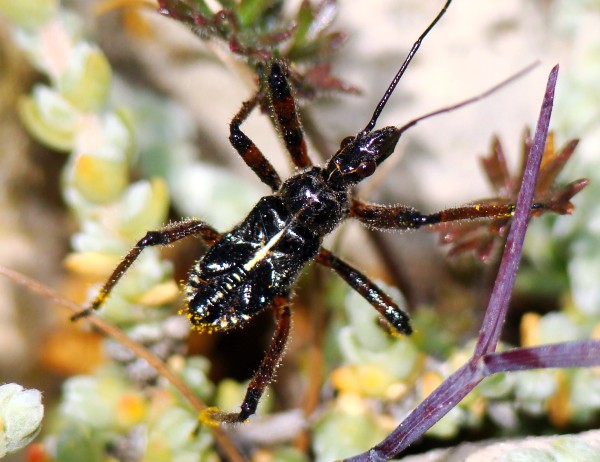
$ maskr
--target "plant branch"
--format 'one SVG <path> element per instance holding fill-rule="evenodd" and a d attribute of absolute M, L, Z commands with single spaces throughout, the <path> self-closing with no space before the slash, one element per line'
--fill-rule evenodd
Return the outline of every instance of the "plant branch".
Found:
<path fill-rule="evenodd" d="M 499 371 L 532 369 L 542 367 L 558 367 L 600 364 L 600 359 L 597 353 L 600 343 L 595 341 L 566 343 L 548 346 L 514 350 L 502 353 L 494 353 L 501 333 L 515 280 L 534 195 L 537 177 L 548 134 L 558 70 L 557 65 L 550 72 L 533 143 L 528 156 L 513 219 L 494 286 L 479 335 L 474 354 L 469 361 L 449 377 L 414 410 L 407 417 L 389 436 L 368 451 L 346 460 L 353 461 L 383 461 L 394 457 L 421 436 L 464 398 L 486 376 Z"/>
<path fill-rule="evenodd" d="M 96 316 L 92 315 L 85 318 L 104 335 L 114 339 L 124 346 L 130 349 L 136 356 L 145 360 L 163 377 L 169 381 L 173 387 L 177 389 L 198 413 L 207 408 L 206 404 L 201 401 L 177 375 L 172 372 L 163 361 L 142 345 L 128 337 L 122 330 Z M 36 280 L 16 271 L 0 266 L 0 274 L 16 283 L 61 306 L 76 314 L 82 310 L 81 306 L 74 302 L 63 297 L 59 294 Z M 241 455 L 234 444 L 223 430 L 216 428 L 210 428 L 219 446 L 231 461 L 242 462 L 246 459 Z"/>

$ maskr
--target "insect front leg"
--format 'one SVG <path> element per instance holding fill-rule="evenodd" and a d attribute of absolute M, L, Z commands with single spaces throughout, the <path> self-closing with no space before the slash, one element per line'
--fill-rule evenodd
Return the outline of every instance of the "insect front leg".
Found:
<path fill-rule="evenodd" d="M 317 262 L 332 269 L 377 310 L 386 321 L 392 326 L 395 331 L 408 335 L 412 333 L 408 315 L 380 288 L 366 276 L 322 247 L 316 259 Z"/>
<path fill-rule="evenodd" d="M 350 215 L 370 227 L 378 229 L 416 229 L 424 226 L 463 220 L 470 220 L 484 218 L 511 218 L 515 209 L 515 204 L 488 203 L 470 204 L 454 208 L 450 208 L 430 214 L 423 214 L 415 209 L 401 205 L 392 206 L 366 203 L 359 200 L 353 200 Z M 544 209 L 544 204 L 532 204 L 532 210 Z"/>
<path fill-rule="evenodd" d="M 273 381 L 275 373 L 285 350 L 291 328 L 291 312 L 289 306 L 289 298 L 279 296 L 274 299 L 273 308 L 277 323 L 274 335 L 269 348 L 258 369 L 250 381 L 239 413 L 226 413 L 215 407 L 206 408 L 200 415 L 200 422 L 213 426 L 223 423 L 235 424 L 245 422 L 251 415 L 255 414 L 259 401 L 268 385 Z"/>
<path fill-rule="evenodd" d="M 301 169 L 311 166 L 312 162 L 308 156 L 307 149 L 295 102 L 290 85 L 285 74 L 287 70 L 279 61 L 272 61 L 267 71 L 266 83 L 271 110 L 276 127 L 280 134 L 295 166 Z"/>
<path fill-rule="evenodd" d="M 270 187 L 274 192 L 278 190 L 281 185 L 281 180 L 278 174 L 272 165 L 255 144 L 240 128 L 241 124 L 246 120 L 250 113 L 257 105 L 261 97 L 261 93 L 257 92 L 251 99 L 243 103 L 242 107 L 234 117 L 230 123 L 230 135 L 229 139 L 231 144 L 245 162 L 254 172 L 260 179 L 264 183 Z"/>
<path fill-rule="evenodd" d="M 100 290 L 100 292 L 89 307 L 72 316 L 70 320 L 75 321 L 90 314 L 101 307 L 116 284 L 135 261 L 144 248 L 152 246 L 161 246 L 168 245 L 189 236 L 196 235 L 200 236 L 207 244 L 212 245 L 221 238 L 221 234 L 217 232 L 214 228 L 199 220 L 187 220 L 167 225 L 161 229 L 154 231 L 150 231 L 132 248 L 118 265 Z"/>

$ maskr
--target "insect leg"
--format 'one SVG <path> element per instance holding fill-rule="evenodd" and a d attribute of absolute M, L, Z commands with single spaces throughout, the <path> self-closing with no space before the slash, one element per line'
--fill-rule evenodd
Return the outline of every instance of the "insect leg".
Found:
<path fill-rule="evenodd" d="M 353 200 L 350 215 L 368 226 L 378 229 L 416 229 L 424 226 L 463 220 L 470 220 L 484 218 L 511 218 L 515 208 L 515 204 L 487 203 L 469 204 L 455 208 L 451 208 L 430 214 L 423 214 L 415 209 L 401 205 L 392 206 L 366 203 L 359 200 Z M 533 203 L 532 210 L 545 209 L 545 204 Z"/>
<path fill-rule="evenodd" d="M 288 151 L 295 166 L 301 169 L 313 165 L 307 153 L 307 149 L 301 125 L 299 119 L 296 106 L 291 88 L 285 74 L 285 67 L 279 61 L 272 61 L 268 69 L 266 82 L 267 86 L 270 105 L 276 127 L 284 141 L 285 146 Z"/>
<path fill-rule="evenodd" d="M 247 118 L 252 110 L 256 107 L 261 97 L 261 93 L 257 92 L 251 99 L 243 103 L 241 108 L 231 121 L 230 126 L 230 135 L 229 140 L 232 145 L 245 162 L 254 172 L 260 179 L 264 183 L 270 187 L 273 191 L 277 191 L 281 184 L 281 180 L 274 168 L 250 138 L 246 134 L 241 131 L 240 126 Z"/>
<path fill-rule="evenodd" d="M 380 288 L 366 276 L 322 247 L 316 259 L 317 262 L 332 269 L 375 308 L 396 331 L 407 335 L 412 333 L 408 315 Z"/>
<path fill-rule="evenodd" d="M 229 413 L 223 412 L 215 407 L 207 408 L 200 416 L 200 420 L 204 423 L 215 426 L 221 423 L 242 423 L 255 413 L 260 399 L 266 388 L 273 380 L 276 370 L 283 355 L 289 335 L 291 324 L 291 312 L 289 306 L 289 300 L 285 297 L 279 296 L 274 299 L 273 305 L 273 309 L 277 322 L 276 329 L 269 348 L 257 371 L 255 373 L 250 381 L 239 413 Z"/>
<path fill-rule="evenodd" d="M 104 285 L 97 296 L 89 307 L 72 316 L 70 320 L 75 321 L 90 314 L 101 306 L 109 295 L 115 285 L 134 262 L 140 254 L 144 248 L 151 246 L 162 246 L 170 244 L 189 236 L 194 235 L 199 235 L 207 244 L 212 245 L 220 239 L 221 235 L 213 228 L 199 220 L 188 220 L 170 224 L 156 231 L 150 231 L 132 248 L 118 265 Z"/>

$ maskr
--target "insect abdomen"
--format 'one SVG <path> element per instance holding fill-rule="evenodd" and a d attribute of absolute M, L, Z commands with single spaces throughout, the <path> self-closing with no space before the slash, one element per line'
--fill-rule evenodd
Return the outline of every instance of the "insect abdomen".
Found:
<path fill-rule="evenodd" d="M 223 237 L 192 269 L 184 291 L 188 300 L 187 313 L 194 326 L 201 330 L 223 330 L 241 325 L 251 317 L 270 305 L 276 295 L 288 295 L 302 267 L 316 255 L 320 246 L 320 238 L 304 227 L 292 223 L 279 198 L 271 196 L 261 199 L 243 222 Z"/>

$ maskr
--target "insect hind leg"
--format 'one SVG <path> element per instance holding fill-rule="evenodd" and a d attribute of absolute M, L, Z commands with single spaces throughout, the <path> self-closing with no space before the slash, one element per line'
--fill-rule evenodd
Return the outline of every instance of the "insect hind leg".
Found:
<path fill-rule="evenodd" d="M 90 306 L 72 316 L 70 321 L 74 321 L 87 316 L 101 307 L 108 297 L 114 287 L 121 278 L 128 270 L 142 252 L 144 248 L 152 246 L 163 246 L 168 245 L 189 236 L 196 235 L 200 236 L 207 244 L 212 245 L 221 238 L 221 234 L 217 232 L 214 228 L 199 220 L 186 220 L 170 224 L 158 230 L 150 231 L 132 248 L 118 265 L 100 290 L 99 293 Z"/>
<path fill-rule="evenodd" d="M 259 402 L 267 387 L 273 380 L 278 366 L 283 355 L 289 336 L 291 325 L 291 312 L 289 306 L 289 298 L 282 296 L 276 296 L 273 302 L 273 310 L 277 320 L 277 324 L 274 335 L 269 348 L 258 369 L 254 374 L 250 381 L 239 413 L 230 413 L 224 412 L 215 407 L 206 408 L 201 414 L 199 418 L 202 423 L 212 426 L 217 426 L 221 423 L 233 424 L 242 423 L 255 413 Z"/>

